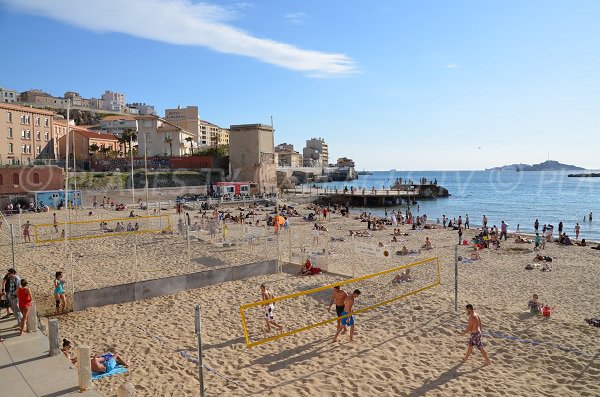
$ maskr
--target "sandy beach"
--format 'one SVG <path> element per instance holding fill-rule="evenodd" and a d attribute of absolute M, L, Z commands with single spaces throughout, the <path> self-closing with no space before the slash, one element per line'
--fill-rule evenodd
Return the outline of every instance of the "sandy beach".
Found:
<path fill-rule="evenodd" d="M 373 237 L 360 239 L 360 243 L 388 245 L 392 257 L 383 259 L 353 255 L 349 230 L 366 230 L 366 224 L 355 219 L 356 210 L 349 219 L 334 213 L 313 247 L 313 223 L 290 217 L 291 237 L 282 236 L 279 255 L 287 261 L 288 249 L 306 246 L 311 253 L 321 251 L 328 239 L 329 273 L 303 277 L 288 272 L 242 280 L 132 303 L 90 309 L 58 316 L 62 336 L 79 345 L 89 345 L 97 354 L 113 347 L 131 362 L 131 372 L 94 382 L 100 391 L 111 397 L 125 380 L 133 383 L 141 396 L 198 395 L 197 366 L 187 357 L 197 357 L 194 330 L 194 305 L 202 305 L 205 364 L 233 383 L 206 370 L 205 379 L 208 396 L 454 396 L 458 395 L 515 396 L 599 396 L 600 352 L 597 342 L 600 329 L 585 324 L 584 318 L 600 316 L 597 307 L 600 252 L 586 247 L 547 245 L 542 254 L 553 257 L 553 271 L 524 270 L 534 257 L 533 245 L 502 241 L 501 249 L 483 249 L 480 261 L 459 264 L 459 311 L 454 311 L 454 245 L 458 239 L 455 231 L 441 229 L 414 231 L 408 225 L 399 227 L 408 234 L 398 243 L 390 243 L 391 229 L 373 232 Z M 442 285 L 357 316 L 357 340 L 348 344 L 346 335 L 333 344 L 335 325 L 331 324 L 247 349 L 241 327 L 239 306 L 259 299 L 259 284 L 267 284 L 278 296 L 338 282 L 351 276 L 354 262 L 357 275 L 368 274 L 431 257 L 440 257 Z M 77 264 L 75 284 L 81 289 L 106 286 L 276 258 L 277 253 L 274 239 L 225 247 L 212 244 L 206 232 L 192 233 L 189 259 L 186 240 L 180 235 L 144 234 L 73 241 L 70 249 Z M 36 245 L 19 242 L 16 252 L 18 273 L 29 280 L 39 311 L 53 317 L 52 272 L 61 269 L 68 273 L 67 249 L 61 243 Z M 328 293 L 277 303 L 276 319 L 288 329 L 327 318 Z M 463 305 L 473 303 L 484 324 L 484 342 L 493 364 L 486 367 L 477 351 L 467 363 L 461 364 L 468 338 L 457 333 L 465 328 L 467 318 Z M 346 290 L 361 287 L 363 294 L 356 302 L 356 308 L 397 295 L 413 285 L 392 286 L 390 277 L 346 286 Z M 555 310 L 550 319 L 529 316 L 527 302 L 535 292 Z M 393 253 L 404 245 L 410 250 L 419 250 L 426 236 L 432 240 L 434 249 L 412 256 L 396 257 Z M 21 223 L 52 223 L 52 213 L 21 214 Z M 95 210 L 91 218 L 83 211 L 76 216 L 96 220 L 123 216 L 113 211 Z M 1 235 L 0 250 L 6 268 L 10 265 L 11 247 L 5 235 Z M 231 224 L 229 238 L 243 240 L 242 226 Z M 428 274 L 414 270 L 416 286 Z M 192 222 L 201 220 L 197 211 L 191 212 Z M 475 236 L 475 229 L 465 231 L 465 239 Z M 468 257 L 469 249 L 461 247 L 460 255 Z M 59 220 L 64 220 L 66 211 L 59 211 Z M 177 219 L 172 208 L 165 212 Z M 258 314 L 251 323 L 260 325 Z M 135 243 L 137 260 L 131 252 Z"/>

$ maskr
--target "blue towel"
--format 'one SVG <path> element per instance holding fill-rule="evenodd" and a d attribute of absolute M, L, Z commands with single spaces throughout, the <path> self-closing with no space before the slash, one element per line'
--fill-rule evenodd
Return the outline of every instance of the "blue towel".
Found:
<path fill-rule="evenodd" d="M 93 372 L 92 375 L 92 380 L 96 380 L 100 379 L 104 377 L 120 374 L 128 372 L 128 368 L 125 367 L 121 365 L 116 365 L 118 366 L 114 367 L 111 371 L 107 372 Z"/>

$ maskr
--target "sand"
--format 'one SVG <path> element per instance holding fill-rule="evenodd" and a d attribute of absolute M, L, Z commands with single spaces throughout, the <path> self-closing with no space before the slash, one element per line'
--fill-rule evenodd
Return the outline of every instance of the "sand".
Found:
<path fill-rule="evenodd" d="M 98 353 L 114 347 L 133 364 L 129 374 L 103 379 L 95 384 L 105 395 L 115 395 L 118 385 L 130 380 L 142 396 L 196 395 L 198 390 L 197 366 L 181 355 L 181 351 L 197 358 L 193 316 L 195 304 L 200 304 L 203 312 L 203 337 L 206 365 L 236 383 L 230 383 L 208 370 L 205 375 L 208 396 L 422 396 L 484 395 L 489 396 L 589 396 L 600 395 L 600 350 L 597 344 L 600 329 L 585 324 L 584 318 L 600 316 L 597 306 L 600 252 L 588 248 L 548 245 L 543 254 L 554 257 L 552 272 L 523 270 L 533 257 L 533 246 L 507 242 L 498 250 L 483 250 L 480 262 L 459 264 L 459 312 L 454 312 L 454 245 L 457 232 L 446 230 L 411 231 L 407 225 L 401 228 L 411 235 L 389 249 L 393 252 L 404 244 L 409 249 L 418 249 L 427 235 L 433 240 L 434 249 L 416 256 L 381 259 L 353 255 L 348 230 L 366 229 L 366 224 L 334 214 L 313 252 L 324 249 L 327 237 L 344 237 L 345 242 L 331 242 L 330 271 L 337 273 L 303 277 L 287 273 L 259 277 L 132 303 L 90 309 L 58 316 L 63 337 L 92 347 Z M 357 274 L 367 274 L 437 255 L 442 263 L 441 286 L 357 316 L 357 340 L 348 344 L 346 335 L 332 344 L 335 325 L 330 324 L 246 350 L 238 307 L 258 299 L 258 285 L 265 282 L 279 295 L 339 282 L 352 274 L 354 256 Z M 90 279 L 76 271 L 76 288 L 92 288 L 95 282 L 99 287 L 256 261 L 276 257 L 276 243 L 271 242 L 225 248 L 196 239 L 208 237 L 198 232 L 191 243 L 192 261 L 187 259 L 187 242 L 181 236 L 147 235 L 93 239 L 72 243 L 75 260 Z M 69 272 L 63 245 L 17 244 L 18 272 L 28 279 L 41 312 L 52 313 L 51 273 L 60 267 Z M 276 318 L 289 329 L 326 318 L 327 292 L 276 305 Z M 463 310 L 465 303 L 473 303 L 483 322 L 485 331 L 494 335 L 483 338 L 493 364 L 487 368 L 477 351 L 468 363 L 461 364 L 468 338 L 457 333 L 465 327 L 467 318 Z M 393 291 L 388 278 L 356 285 L 364 291 L 357 308 L 414 287 L 406 284 Z M 312 224 L 293 217 L 290 221 L 294 248 L 313 243 Z M 556 309 L 549 320 L 528 316 L 526 304 L 534 292 Z M 354 241 L 376 245 L 380 241 L 389 244 L 389 230 L 375 232 L 373 237 Z M 22 214 L 21 222 L 41 223 L 51 221 L 51 214 Z M 5 236 L 0 237 L 0 251 L 5 264 L 10 264 L 10 247 Z M 92 215 L 94 219 L 117 216 L 114 212 L 99 210 Z M 281 258 L 287 259 L 288 237 L 282 236 Z M 137 268 L 131 252 L 134 240 L 138 247 Z M 251 324 L 260 324 L 260 311 L 253 313 Z M 476 231 L 466 231 L 465 237 L 470 238 Z M 231 225 L 231 234 L 242 232 Z M 461 248 L 461 256 L 469 252 Z"/>

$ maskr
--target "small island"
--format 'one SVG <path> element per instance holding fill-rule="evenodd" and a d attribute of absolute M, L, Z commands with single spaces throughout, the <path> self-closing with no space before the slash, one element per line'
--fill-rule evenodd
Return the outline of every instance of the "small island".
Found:
<path fill-rule="evenodd" d="M 550 160 L 537 164 L 530 165 L 528 164 L 514 164 L 497 167 L 486 169 L 486 171 L 514 171 L 518 172 L 523 171 L 580 171 L 586 169 L 574 165 L 564 164 L 554 160 Z"/>

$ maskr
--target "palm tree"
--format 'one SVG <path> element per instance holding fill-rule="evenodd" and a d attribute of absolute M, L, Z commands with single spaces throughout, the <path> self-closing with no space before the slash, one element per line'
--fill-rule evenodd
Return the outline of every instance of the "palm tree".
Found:
<path fill-rule="evenodd" d="M 164 142 L 169 144 L 170 150 L 170 157 L 174 156 L 173 155 L 173 151 L 172 144 L 173 140 L 171 136 L 166 134 Z"/>
<path fill-rule="evenodd" d="M 111 148 L 107 146 L 106 147 L 102 147 L 99 151 L 104 155 L 105 159 L 111 151 Z"/>
<path fill-rule="evenodd" d="M 123 155 L 126 155 L 127 153 L 127 145 L 129 141 L 129 139 L 125 137 L 125 136 L 124 132 L 122 136 L 118 136 L 117 139 L 120 145 L 119 146 L 119 147 L 123 147 L 124 153 L 123 151 Z"/>
<path fill-rule="evenodd" d="M 89 147 L 89 151 L 93 157 L 96 153 L 100 150 L 99 146 L 95 143 L 92 143 Z"/>
<path fill-rule="evenodd" d="M 185 140 L 186 141 L 190 143 L 191 147 L 191 153 L 193 156 L 193 137 L 186 137 Z"/>
<path fill-rule="evenodd" d="M 129 149 L 131 152 L 132 148 L 132 143 L 133 141 L 137 141 L 138 136 L 136 131 L 132 129 L 127 129 L 123 131 L 122 136 L 125 142 L 125 145 L 129 145 Z"/>

